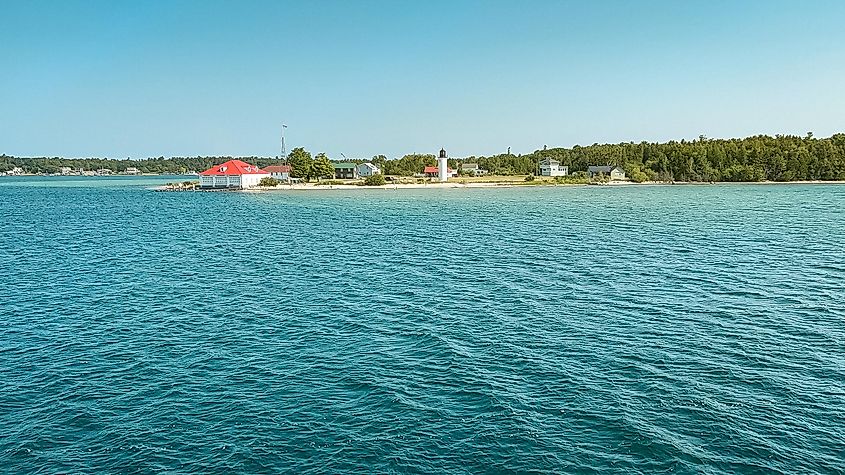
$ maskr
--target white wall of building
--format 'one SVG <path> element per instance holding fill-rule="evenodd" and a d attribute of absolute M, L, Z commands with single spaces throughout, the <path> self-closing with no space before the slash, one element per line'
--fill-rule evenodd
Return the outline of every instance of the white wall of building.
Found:
<path fill-rule="evenodd" d="M 271 176 L 267 172 L 262 174 L 247 174 L 241 176 L 241 187 L 245 189 L 250 188 L 257 186 L 262 178 L 267 178 Z"/>
<path fill-rule="evenodd" d="M 265 173 L 263 174 L 229 175 L 199 175 L 200 187 L 217 188 L 242 188 L 244 189 L 256 187 L 262 178 L 270 177 L 270 174 Z"/>
<path fill-rule="evenodd" d="M 361 163 L 356 166 L 357 172 L 359 176 L 364 177 L 368 177 L 377 174 L 381 173 L 380 169 L 376 166 L 370 163 Z"/>
<path fill-rule="evenodd" d="M 568 166 L 561 166 L 556 162 L 552 162 L 550 163 L 542 163 L 540 166 L 540 175 L 553 177 L 560 176 L 564 176 L 568 175 Z"/>

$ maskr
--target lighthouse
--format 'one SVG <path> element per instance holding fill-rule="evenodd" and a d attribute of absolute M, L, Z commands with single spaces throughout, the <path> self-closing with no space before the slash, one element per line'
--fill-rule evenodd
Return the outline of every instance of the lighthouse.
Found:
<path fill-rule="evenodd" d="M 438 176 L 440 182 L 446 182 L 448 179 L 448 168 L 446 151 L 442 148 L 439 153 L 438 164 Z"/>

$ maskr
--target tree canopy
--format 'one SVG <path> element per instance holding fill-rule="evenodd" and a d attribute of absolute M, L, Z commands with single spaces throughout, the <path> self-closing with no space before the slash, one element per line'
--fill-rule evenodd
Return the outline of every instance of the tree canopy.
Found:
<path fill-rule="evenodd" d="M 382 171 L 385 175 L 399 175 L 410 176 L 423 171 L 425 166 L 436 166 L 436 157 L 432 154 L 408 154 L 399 159 L 393 160 L 380 160 L 383 156 L 378 156 L 378 162 L 374 162 Z"/>
<path fill-rule="evenodd" d="M 324 152 L 316 155 L 314 160 L 312 170 L 315 177 L 319 179 L 322 178 L 334 178 L 334 166 Z"/>
<path fill-rule="evenodd" d="M 290 176 L 294 178 L 308 179 L 313 176 L 313 160 L 311 154 L 301 147 L 295 148 L 289 153 L 287 160 L 291 167 Z"/>

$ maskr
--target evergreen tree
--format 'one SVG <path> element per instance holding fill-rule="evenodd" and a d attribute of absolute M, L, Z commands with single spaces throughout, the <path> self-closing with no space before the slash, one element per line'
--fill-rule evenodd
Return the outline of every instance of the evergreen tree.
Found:
<path fill-rule="evenodd" d="M 320 153 L 316 155 L 314 160 L 312 170 L 313 170 L 313 174 L 318 180 L 321 178 L 334 178 L 334 166 L 328 158 L 324 153 Z"/>
<path fill-rule="evenodd" d="M 299 178 L 307 180 L 313 176 L 313 160 L 311 154 L 300 146 L 299 148 L 294 148 L 289 154 L 287 160 L 291 167 L 290 177 Z"/>

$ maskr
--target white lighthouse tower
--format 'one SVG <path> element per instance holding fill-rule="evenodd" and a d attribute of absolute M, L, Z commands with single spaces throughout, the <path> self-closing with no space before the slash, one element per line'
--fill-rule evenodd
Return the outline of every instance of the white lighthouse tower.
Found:
<path fill-rule="evenodd" d="M 438 176 L 440 182 L 446 182 L 448 179 L 448 170 L 447 157 L 445 149 L 441 149 L 439 153 L 438 164 Z"/>

